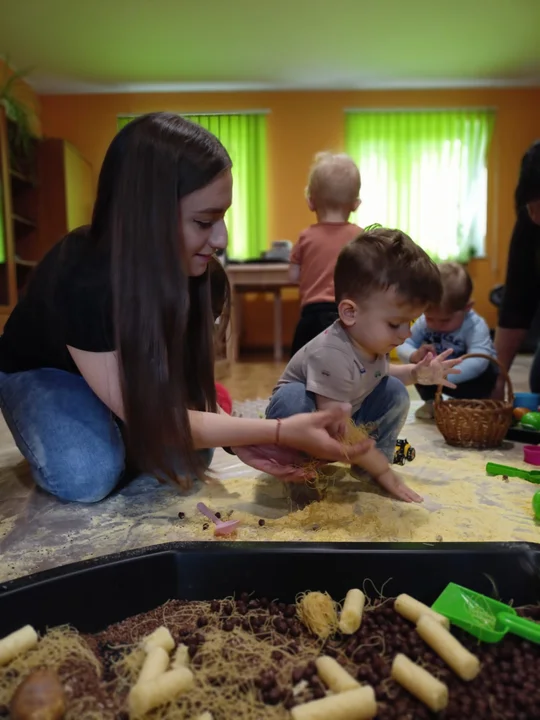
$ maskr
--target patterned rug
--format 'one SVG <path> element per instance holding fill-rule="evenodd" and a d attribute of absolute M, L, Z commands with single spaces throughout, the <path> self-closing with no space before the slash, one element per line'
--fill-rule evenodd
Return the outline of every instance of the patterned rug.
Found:
<path fill-rule="evenodd" d="M 234 540 L 255 541 L 377 541 L 430 543 L 456 541 L 517 541 L 540 542 L 540 528 L 534 521 L 530 502 L 537 487 L 521 480 L 486 476 L 485 467 L 487 460 L 523 467 L 522 447 L 507 443 L 500 449 L 484 452 L 448 447 L 433 423 L 424 423 L 414 420 L 415 401 L 401 436 L 407 439 L 416 450 L 416 460 L 398 469 L 405 481 L 425 498 L 423 505 L 410 505 L 388 498 L 371 479 L 353 480 L 346 467 L 330 466 L 325 501 L 300 510 L 291 501 L 289 487 L 274 478 L 256 472 L 218 448 L 211 468 L 215 479 L 206 484 L 196 483 L 190 493 L 181 495 L 176 488 L 161 485 L 148 476 L 140 478 L 99 504 L 87 506 L 63 503 L 36 489 L 5 425 L 0 424 L 0 582 L 51 567 L 103 555 L 173 541 L 218 540 L 195 506 L 201 500 L 223 515 L 231 515 L 242 522 Z M 235 405 L 235 413 L 244 417 L 260 417 L 267 400 L 256 400 Z"/>

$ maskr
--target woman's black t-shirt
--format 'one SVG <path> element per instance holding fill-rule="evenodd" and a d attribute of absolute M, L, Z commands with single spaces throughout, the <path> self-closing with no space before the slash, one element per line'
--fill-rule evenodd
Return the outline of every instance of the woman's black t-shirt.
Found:
<path fill-rule="evenodd" d="M 79 373 L 68 351 L 67 346 L 94 352 L 105 352 L 114 350 L 114 338 L 109 254 L 92 241 L 88 227 L 74 230 L 50 250 L 37 267 L 23 297 L 14 309 L 7 322 L 0 340 L 0 371 L 10 373 L 40 368 L 56 368 L 75 373 Z"/>
<path fill-rule="evenodd" d="M 540 305 L 540 227 L 531 221 L 526 209 L 522 209 L 519 213 L 512 236 L 509 254 L 506 280 L 499 320 L 499 326 L 503 328 L 516 329 L 528 329 L 532 322 Z"/>

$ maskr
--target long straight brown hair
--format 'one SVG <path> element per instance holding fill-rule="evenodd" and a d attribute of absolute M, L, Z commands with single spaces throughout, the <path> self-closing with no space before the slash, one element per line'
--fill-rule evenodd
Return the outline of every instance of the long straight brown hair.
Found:
<path fill-rule="evenodd" d="M 133 120 L 116 135 L 106 154 L 100 174 L 91 230 L 92 236 L 110 254 L 113 315 L 125 418 L 128 453 L 140 471 L 171 479 L 187 488 L 193 476 L 203 478 L 205 469 L 199 455 L 194 449 L 187 409 L 217 411 L 214 378 L 214 326 L 209 271 L 198 277 L 189 277 L 179 222 L 179 205 L 181 198 L 203 187 L 231 165 L 230 157 L 218 139 L 201 127 L 171 113 L 153 113 Z"/>

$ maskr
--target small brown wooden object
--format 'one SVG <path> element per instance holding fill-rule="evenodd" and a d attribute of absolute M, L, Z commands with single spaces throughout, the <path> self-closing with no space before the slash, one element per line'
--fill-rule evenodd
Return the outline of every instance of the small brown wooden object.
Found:
<path fill-rule="evenodd" d="M 32 672 L 21 682 L 14 694 L 10 704 L 10 720 L 61 720 L 64 716 L 66 709 L 66 701 L 63 687 L 56 673 L 47 669 L 40 669 Z"/>

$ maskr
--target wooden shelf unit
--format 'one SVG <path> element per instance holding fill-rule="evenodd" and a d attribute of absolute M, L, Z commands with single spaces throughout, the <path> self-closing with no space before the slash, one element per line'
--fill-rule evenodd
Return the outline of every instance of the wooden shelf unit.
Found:
<path fill-rule="evenodd" d="M 23 290 L 34 268 L 50 248 L 63 236 L 76 227 L 90 222 L 94 195 L 92 166 L 70 143 L 62 139 L 50 138 L 32 140 L 28 152 L 22 153 L 16 150 L 16 128 L 6 117 L 4 108 L 0 105 L 0 331 Z"/>

